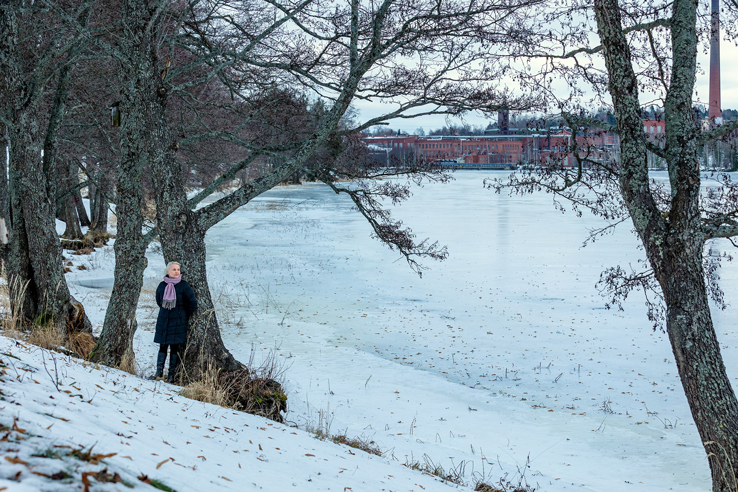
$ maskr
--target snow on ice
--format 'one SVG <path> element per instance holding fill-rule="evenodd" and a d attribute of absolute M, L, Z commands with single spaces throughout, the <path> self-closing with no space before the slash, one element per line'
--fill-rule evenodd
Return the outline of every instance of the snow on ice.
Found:
<path fill-rule="evenodd" d="M 136 477 L 146 475 L 176 489 L 392 491 L 446 490 L 455 486 L 402 465 L 425 461 L 462 475 L 468 486 L 481 479 L 491 483 L 506 475 L 517 480 L 522 471 L 528 483 L 542 491 L 696 491 L 710 488 L 708 464 L 688 408 L 665 333 L 651 328 L 639 293 L 632 294 L 623 311 L 607 310 L 595 287 L 601 271 L 610 266 L 636 264 L 643 256 L 627 226 L 585 248 L 580 247 L 589 229 L 603 225 L 595 218 L 556 211 L 547 195 L 511 197 L 482 189 L 483 173 L 457 173 L 451 184 L 424 186 L 394 212 L 421 238 L 429 237 L 449 247 L 450 258 L 443 263 L 425 262 L 428 269 L 420 279 L 396 255 L 369 237 L 369 228 L 347 200 L 316 184 L 276 188 L 235 213 L 208 233 L 209 277 L 226 345 L 240 361 L 276 354 L 284 365 L 288 400 L 287 426 L 180 397 L 175 386 L 145 380 L 2 338 L 1 358 L 5 365 L 2 423 L 10 439 L 1 443 L 0 488 L 24 490 L 65 490 L 59 482 L 43 477 L 63 469 L 78 474 L 105 469 L 135 487 L 149 487 Z M 86 257 L 74 257 L 69 284 L 99 329 L 112 285 L 113 254 L 110 245 Z M 157 347 L 152 343 L 156 308 L 152 295 L 165 265 L 156 244 L 150 246 L 135 346 L 140 374 L 151 375 Z M 385 452 L 382 458 L 318 440 L 303 430 L 321 420 L 330 424 L 330 432 L 372 440 Z M 730 377 L 737 377 L 736 334 L 728 330 L 734 310 L 713 311 Z M 720 271 L 728 302 L 738 294 L 738 270 L 729 262 Z M 81 446 L 94 455 L 115 454 L 94 465 L 67 455 Z M 32 456 L 58 450 L 63 461 Z M 98 490 L 126 490 L 119 482 Z"/>

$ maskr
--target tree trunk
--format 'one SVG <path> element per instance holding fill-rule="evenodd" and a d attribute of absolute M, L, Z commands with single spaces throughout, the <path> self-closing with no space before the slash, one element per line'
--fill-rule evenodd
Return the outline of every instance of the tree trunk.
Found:
<path fill-rule="evenodd" d="M 700 182 L 696 138 L 691 106 L 696 65 L 696 3 L 691 0 L 675 0 L 670 24 L 673 62 L 670 85 L 665 102 L 667 160 L 671 189 L 671 201 L 667 215 L 660 212 L 650 191 L 646 159 L 645 137 L 640 116 L 637 79 L 631 63 L 630 49 L 622 28 L 618 0 L 594 0 L 598 31 L 603 46 L 609 79 L 609 90 L 613 100 L 621 142 L 620 190 L 633 222 L 664 295 L 667 311 L 666 326 L 684 390 L 696 425 L 709 459 L 714 492 L 735 492 L 738 474 L 738 404 L 724 366 L 709 309 L 702 260 L 705 238 L 700 211 Z"/>
<path fill-rule="evenodd" d="M 66 239 L 82 239 L 83 235 L 77 213 L 77 209 L 74 198 L 71 194 L 64 201 L 64 220 L 66 227 L 62 236 Z"/>
<path fill-rule="evenodd" d="M 141 213 L 143 202 L 143 191 L 141 178 L 143 154 L 143 142 L 146 137 L 144 111 L 137 99 L 138 94 L 137 87 L 128 87 L 131 91 L 124 94 L 127 112 L 121 126 L 121 159 L 117 172 L 117 233 L 114 248 L 115 255 L 114 286 L 106 312 L 102 331 L 98 343 L 91 356 L 93 360 L 112 366 L 119 366 L 125 357 L 134 357 L 132 342 L 137 327 L 136 318 L 136 310 L 143 282 L 143 272 L 146 266 L 145 252 L 146 248 L 142 235 L 143 217 Z M 96 227 L 102 225 L 98 220 Z"/>
<path fill-rule="evenodd" d="M 199 380 L 211 365 L 221 371 L 228 372 L 244 367 L 232 356 L 223 343 L 207 279 L 205 235 L 207 231 L 196 219 L 196 214 L 189 208 L 181 170 L 177 160 L 166 116 L 166 98 L 161 98 L 156 113 L 152 113 L 154 129 L 151 136 L 151 170 L 155 193 L 158 231 L 166 264 L 173 260 L 181 263 L 183 277 L 192 287 L 198 302 L 198 313 L 190 320 L 187 343 L 183 359 L 183 374 L 186 380 Z"/>
<path fill-rule="evenodd" d="M 702 244 L 688 238 L 691 254 L 687 254 L 682 246 L 666 258 L 663 266 L 664 290 L 667 306 L 667 330 L 684 390 L 699 434 L 709 458 L 714 492 L 735 492 L 738 469 L 738 404 L 724 365 L 709 309 L 702 265 Z"/>
<path fill-rule="evenodd" d="M 20 191 L 18 166 L 13 164 L 15 160 L 12 156 L 8 168 L 9 180 L 8 187 L 10 219 L 8 257 L 6 264 L 6 280 L 10 288 L 10 304 L 14 317 L 29 319 L 35 319 L 38 311 L 37 300 L 40 296 L 33 280 L 25 223 L 22 208 L 22 199 Z"/>
<path fill-rule="evenodd" d="M 91 225 L 91 221 L 84 206 L 84 202 L 83 202 L 80 189 L 78 189 L 74 192 L 73 197 L 74 201 L 78 218 L 81 226 L 88 227 Z"/>
<path fill-rule="evenodd" d="M 186 349 L 183 359 L 185 380 L 199 380 L 210 365 L 224 372 L 232 371 L 243 367 L 226 348 L 222 340 L 219 326 L 207 279 L 206 258 L 205 231 L 199 231 L 191 226 L 183 228 L 179 233 L 172 234 L 169 241 L 162 235 L 162 244 L 166 262 L 181 260 L 183 276 L 193 288 L 198 304 L 197 314 L 190 321 Z M 176 236 L 180 236 L 172 241 Z"/>
<path fill-rule="evenodd" d="M 10 133 L 11 151 L 10 167 L 11 173 L 11 205 L 13 209 L 13 233 L 12 238 L 15 243 L 11 248 L 11 259 L 8 272 L 10 276 L 28 282 L 27 294 L 31 298 L 23 306 L 23 315 L 30 319 L 52 320 L 59 325 L 64 325 L 72 300 L 63 275 L 60 244 L 56 231 L 54 202 L 49 195 L 41 157 L 35 111 L 31 111 L 35 114 L 21 114 Z"/>
<path fill-rule="evenodd" d="M 0 122 L 0 161 L 2 164 L 0 167 L 0 260 L 7 261 L 9 237 L 10 218 L 9 211 L 9 196 L 7 166 L 7 159 L 8 145 L 5 125 Z"/>
<path fill-rule="evenodd" d="M 64 199 L 64 221 L 66 225 L 65 231 L 62 236 L 67 239 L 82 239 L 83 235 L 77 210 L 77 206 L 75 200 L 75 196 L 79 191 L 77 190 L 76 192 L 69 195 Z M 66 186 L 69 187 L 76 186 L 78 183 L 71 163 L 68 164 Z"/>
<path fill-rule="evenodd" d="M 55 69 L 49 63 L 53 56 L 32 60 L 42 64 L 29 67 L 29 60 L 23 50 L 20 26 L 29 21 L 20 2 L 7 2 L 0 11 L 0 51 L 4 56 L 0 57 L 0 72 L 4 89 L 2 112 L 8 123 L 7 138 L 9 149 L 9 187 L 11 225 L 9 254 L 7 272 L 11 287 L 11 304 L 14 314 L 39 322 L 54 324 L 69 331 L 91 332 L 91 325 L 82 307 L 70 294 L 63 274 L 61 250 L 55 222 L 56 203 L 54 169 L 56 138 L 63 118 L 70 65 L 63 65 L 59 72 L 58 82 L 46 129 L 45 140 L 42 145 L 40 122 L 45 117 L 41 107 L 46 78 Z"/>
<path fill-rule="evenodd" d="M 108 200 L 106 195 L 107 183 L 107 179 L 104 173 L 100 172 L 97 177 L 98 183 L 90 185 L 90 207 L 91 217 L 90 230 L 107 232 L 108 220 Z"/>
<path fill-rule="evenodd" d="M 136 329 L 136 310 L 143 282 L 143 274 L 146 264 L 145 252 L 146 248 L 142 232 L 143 222 L 142 210 L 143 200 L 142 169 L 151 159 L 149 152 L 152 127 L 150 118 L 158 103 L 157 82 L 160 74 L 152 61 L 156 59 L 156 38 L 155 19 L 156 11 L 150 9 L 146 0 L 123 0 L 121 7 L 123 28 L 126 34 L 121 40 L 118 48 L 120 53 L 119 85 L 121 89 L 120 161 L 117 171 L 117 198 L 116 202 L 117 232 L 114 248 L 116 261 L 113 292 L 106 313 L 102 333 L 92 356 L 96 360 L 112 366 L 119 366 L 125 357 L 134 357 L 132 342 Z"/>

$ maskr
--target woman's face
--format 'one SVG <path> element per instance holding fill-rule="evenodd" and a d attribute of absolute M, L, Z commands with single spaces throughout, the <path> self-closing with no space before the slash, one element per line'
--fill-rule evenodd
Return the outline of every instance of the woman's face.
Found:
<path fill-rule="evenodd" d="M 176 264 L 172 264 L 167 270 L 167 275 L 171 278 L 178 278 L 180 275 L 180 265 Z"/>

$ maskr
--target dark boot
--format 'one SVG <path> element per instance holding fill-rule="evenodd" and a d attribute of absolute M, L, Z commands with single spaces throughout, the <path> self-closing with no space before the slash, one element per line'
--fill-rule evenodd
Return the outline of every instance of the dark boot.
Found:
<path fill-rule="evenodd" d="M 159 378 L 163 377 L 163 372 L 167 354 L 166 352 L 159 352 L 157 358 L 155 378 Z"/>
<path fill-rule="evenodd" d="M 175 374 L 179 361 L 179 357 L 177 353 L 173 352 L 170 355 L 170 360 L 168 373 L 167 378 L 167 382 L 173 383 Z"/>

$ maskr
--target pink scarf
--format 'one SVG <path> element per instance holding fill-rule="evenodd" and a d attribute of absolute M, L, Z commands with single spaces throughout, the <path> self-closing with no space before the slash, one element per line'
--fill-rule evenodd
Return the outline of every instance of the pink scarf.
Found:
<path fill-rule="evenodd" d="M 162 280 L 168 285 L 166 285 L 163 296 L 162 308 L 165 308 L 171 310 L 176 306 L 176 296 L 175 285 L 181 281 L 182 277 L 172 278 L 165 276 Z"/>

